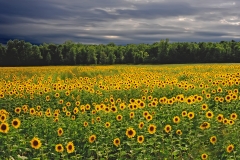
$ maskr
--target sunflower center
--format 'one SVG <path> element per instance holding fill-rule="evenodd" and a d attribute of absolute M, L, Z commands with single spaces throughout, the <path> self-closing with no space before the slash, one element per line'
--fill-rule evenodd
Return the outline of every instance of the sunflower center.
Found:
<path fill-rule="evenodd" d="M 16 122 L 15 120 L 13 123 L 14 126 L 17 126 L 18 124 L 17 120 Z"/>
<path fill-rule="evenodd" d="M 1 127 L 1 130 L 6 130 L 7 126 L 6 128 L 6 125 L 3 124 Z"/>
<path fill-rule="evenodd" d="M 150 127 L 150 131 L 153 131 L 154 129 L 154 127 Z"/>
<path fill-rule="evenodd" d="M 72 145 L 69 145 L 68 148 L 70 151 L 72 149 Z"/>
<path fill-rule="evenodd" d="M 129 131 L 128 132 L 129 135 L 133 135 L 133 131 L 131 130 Z"/>
<path fill-rule="evenodd" d="M 60 146 L 59 145 L 57 149 L 60 150 L 63 148 Z"/>
<path fill-rule="evenodd" d="M 38 144 L 38 141 L 34 140 L 33 143 L 34 146 L 38 146 L 39 142 Z"/>

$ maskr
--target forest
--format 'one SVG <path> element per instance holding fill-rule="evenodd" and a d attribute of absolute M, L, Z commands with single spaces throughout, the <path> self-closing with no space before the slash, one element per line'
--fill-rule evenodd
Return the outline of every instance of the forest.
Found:
<path fill-rule="evenodd" d="M 99 64 L 103 65 L 108 64 L 153 64 L 200 63 L 233 63 L 240 62 L 240 42 L 233 41 L 207 42 L 170 42 L 169 39 L 161 40 L 152 44 L 137 44 L 117 45 L 112 42 L 105 45 L 103 44 L 84 44 L 67 41 L 62 44 L 44 43 L 37 46 L 23 40 L 13 39 L 15 40 L 9 40 L 6 45 L 0 44 L 0 66 L 35 66 L 58 65 L 86 65 Z"/>

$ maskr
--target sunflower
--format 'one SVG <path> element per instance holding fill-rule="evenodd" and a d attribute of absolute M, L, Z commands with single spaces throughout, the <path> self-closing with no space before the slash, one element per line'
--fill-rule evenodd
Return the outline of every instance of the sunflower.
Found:
<path fill-rule="evenodd" d="M 179 128 L 176 132 L 177 135 L 182 135 L 182 132 Z"/>
<path fill-rule="evenodd" d="M 1 122 L 0 128 L 0 132 L 4 133 L 8 133 L 9 129 L 9 127 L 8 123 L 3 122 L 2 124 Z"/>
<path fill-rule="evenodd" d="M 210 128 L 210 123 L 206 122 L 203 122 L 200 126 L 200 130 L 201 128 L 202 130 Z"/>
<path fill-rule="evenodd" d="M 59 152 L 60 153 L 64 151 L 64 148 L 62 144 L 57 144 L 55 147 L 56 152 Z"/>
<path fill-rule="evenodd" d="M 234 147 L 234 146 L 235 145 L 231 144 L 227 146 L 226 151 L 229 153 L 233 151 Z"/>
<path fill-rule="evenodd" d="M 229 120 L 228 123 L 229 125 L 233 125 L 234 123 L 234 121 L 233 120 Z"/>
<path fill-rule="evenodd" d="M 144 102 L 140 102 L 139 104 L 139 108 L 144 108 L 145 107 L 145 103 Z"/>
<path fill-rule="evenodd" d="M 60 97 L 60 94 L 59 93 L 55 93 L 55 97 L 58 98 Z"/>
<path fill-rule="evenodd" d="M 138 143 L 143 143 L 144 141 L 144 136 L 142 135 L 138 136 L 137 139 Z"/>
<path fill-rule="evenodd" d="M 35 115 L 35 109 L 34 108 L 30 108 L 30 115 Z"/>
<path fill-rule="evenodd" d="M 66 112 L 66 116 L 70 117 L 71 116 L 71 112 L 67 111 Z"/>
<path fill-rule="evenodd" d="M 166 125 L 164 129 L 166 133 L 169 133 L 171 131 L 172 127 L 170 125 Z"/>
<path fill-rule="evenodd" d="M 180 121 L 180 120 L 179 116 L 175 116 L 173 119 L 174 124 L 175 123 L 179 123 Z"/>
<path fill-rule="evenodd" d="M 66 148 L 68 153 L 73 153 L 75 149 L 73 142 L 68 142 Z"/>
<path fill-rule="evenodd" d="M 226 118 L 224 118 L 222 122 L 224 123 L 222 124 L 228 124 L 229 122 L 230 121 Z"/>
<path fill-rule="evenodd" d="M 66 104 L 67 107 L 70 107 L 71 105 L 70 101 L 69 103 L 68 101 Z"/>
<path fill-rule="evenodd" d="M 207 110 L 208 109 L 208 105 L 206 104 L 202 104 L 201 108 L 202 106 L 202 110 Z"/>
<path fill-rule="evenodd" d="M 130 112 L 130 119 L 133 119 L 135 115 L 134 112 Z"/>
<path fill-rule="evenodd" d="M 149 114 L 145 117 L 148 122 L 152 120 L 152 115 Z"/>
<path fill-rule="evenodd" d="M 224 117 L 223 116 L 222 114 L 218 114 L 218 116 L 216 118 L 218 122 L 222 122 Z"/>
<path fill-rule="evenodd" d="M 88 126 L 88 122 L 85 121 L 84 123 L 84 127 L 87 127 Z"/>
<path fill-rule="evenodd" d="M 148 111 L 144 111 L 143 114 L 144 118 L 145 117 L 150 114 L 149 113 Z"/>
<path fill-rule="evenodd" d="M 116 118 L 117 121 L 121 121 L 122 119 L 122 115 L 117 115 Z"/>
<path fill-rule="evenodd" d="M 215 144 L 217 140 L 216 136 L 212 136 L 211 138 L 210 136 L 210 142 L 213 144 Z"/>
<path fill-rule="evenodd" d="M 76 101 L 75 104 L 76 106 L 80 106 L 80 101 Z"/>
<path fill-rule="evenodd" d="M 61 99 L 59 100 L 59 104 L 63 104 L 64 101 Z"/>
<path fill-rule="evenodd" d="M 188 118 L 191 119 L 195 118 L 194 117 L 194 112 L 189 112 L 188 114 Z"/>
<path fill-rule="evenodd" d="M 105 125 L 106 128 L 109 128 L 111 124 L 109 123 L 111 122 L 106 122 Z"/>
<path fill-rule="evenodd" d="M 99 122 L 101 121 L 101 117 L 96 117 L 96 121 Z"/>
<path fill-rule="evenodd" d="M 136 135 L 136 131 L 132 128 L 131 127 L 127 129 L 126 134 L 127 137 L 130 138 L 134 137 Z"/>
<path fill-rule="evenodd" d="M 67 112 L 67 109 L 65 105 L 64 107 L 62 107 L 63 112 Z"/>
<path fill-rule="evenodd" d="M 46 101 L 50 101 L 50 96 L 46 96 Z"/>
<path fill-rule="evenodd" d="M 208 157 L 209 156 L 205 153 L 204 152 L 201 156 L 202 160 L 206 160 Z"/>
<path fill-rule="evenodd" d="M 213 118 L 213 112 L 212 111 L 208 111 L 207 113 L 206 111 L 206 117 L 210 119 L 211 118 Z"/>
<path fill-rule="evenodd" d="M 120 139 L 118 138 L 115 138 L 113 141 L 113 143 L 117 148 L 120 144 Z"/>
<path fill-rule="evenodd" d="M 63 129 L 61 128 L 59 128 L 57 132 L 58 132 L 58 136 L 62 136 L 63 132 Z"/>
<path fill-rule="evenodd" d="M 15 113 L 20 114 L 21 110 L 21 108 L 20 107 L 16 107 L 15 109 Z"/>
<path fill-rule="evenodd" d="M 1 116 L 0 114 L 0 122 L 5 122 L 7 118 L 7 115 L 6 114 L 2 114 Z"/>
<path fill-rule="evenodd" d="M 75 118 L 75 115 L 72 115 L 71 119 L 74 120 L 75 120 L 76 116 Z"/>
<path fill-rule="evenodd" d="M 226 95 L 225 98 L 226 101 L 229 102 L 231 101 L 231 96 L 230 95 Z"/>
<path fill-rule="evenodd" d="M 182 111 L 182 117 L 186 117 L 187 115 L 187 111 Z"/>
<path fill-rule="evenodd" d="M 40 140 L 38 138 L 34 137 L 30 142 L 31 143 L 31 147 L 35 149 L 39 149 L 41 146 L 42 145 Z"/>
<path fill-rule="evenodd" d="M 237 119 L 237 114 L 236 113 L 232 113 L 230 116 L 230 119 L 235 120 Z"/>
<path fill-rule="evenodd" d="M 21 121 L 17 118 L 16 118 L 12 120 L 12 126 L 17 129 L 18 128 L 20 127 L 21 123 Z"/>
<path fill-rule="evenodd" d="M 96 135 L 91 135 L 89 138 L 89 142 L 92 143 L 96 140 Z"/>
<path fill-rule="evenodd" d="M 117 112 L 117 107 L 116 106 L 112 106 L 111 109 L 112 112 L 115 113 Z"/>
<path fill-rule="evenodd" d="M 140 130 L 141 129 L 142 129 L 144 125 L 144 122 L 140 122 L 138 126 Z"/>
<path fill-rule="evenodd" d="M 150 124 L 148 128 L 148 132 L 151 134 L 154 134 L 156 131 L 156 126 L 154 124 Z"/>
<path fill-rule="evenodd" d="M 78 107 L 75 107 L 73 111 L 74 114 L 77 114 L 79 111 Z"/>

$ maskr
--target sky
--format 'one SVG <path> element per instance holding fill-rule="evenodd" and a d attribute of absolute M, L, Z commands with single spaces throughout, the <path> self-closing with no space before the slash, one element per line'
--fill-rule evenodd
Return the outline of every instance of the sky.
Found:
<path fill-rule="evenodd" d="M 219 42 L 223 40 L 228 41 L 232 40 L 240 41 L 240 0 L 147 0 L 57 0 L 0 0 L 0 43 L 5 44 L 11 39 L 20 39 L 35 44 L 50 43 L 61 44 L 68 40 L 78 43 L 89 44 L 106 44 L 112 42 L 119 45 L 123 45 L 132 43 L 136 44 L 143 43 L 151 44 L 167 38 L 172 42 Z"/>

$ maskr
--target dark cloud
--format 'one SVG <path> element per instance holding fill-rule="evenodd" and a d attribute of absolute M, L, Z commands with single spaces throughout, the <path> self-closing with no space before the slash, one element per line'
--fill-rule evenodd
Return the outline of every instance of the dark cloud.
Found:
<path fill-rule="evenodd" d="M 62 43 L 67 40 L 70 40 L 81 43 L 94 43 L 94 44 L 114 42 L 117 44 L 142 43 L 152 43 L 169 37 L 170 41 L 188 41 L 192 42 L 207 41 L 236 40 L 240 39 L 239 29 L 240 25 L 240 2 L 232 0 L 227 1 L 223 0 L 214 1 L 204 0 L 200 1 L 184 0 L 122 0 L 118 1 L 106 0 L 73 0 L 69 1 L 61 0 L 44 0 L 38 1 L 26 0 L 16 1 L 1 1 L 0 8 L 0 43 L 6 44 L 9 39 L 21 39 L 36 44 L 40 44 L 44 42 L 51 43 Z"/>

